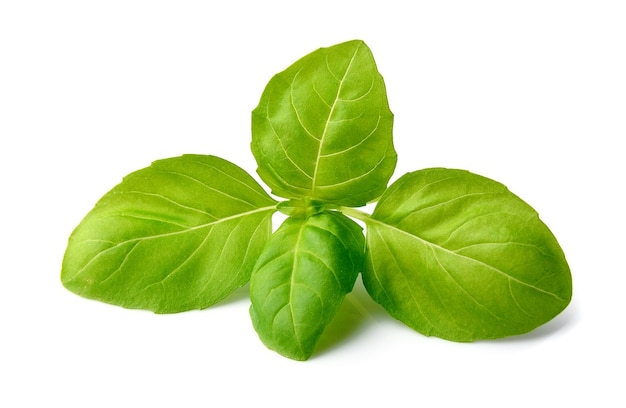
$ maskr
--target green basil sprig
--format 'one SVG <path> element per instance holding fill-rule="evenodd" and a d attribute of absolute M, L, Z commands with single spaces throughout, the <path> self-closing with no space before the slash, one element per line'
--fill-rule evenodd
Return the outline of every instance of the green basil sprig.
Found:
<path fill-rule="evenodd" d="M 282 201 L 274 200 L 245 170 L 215 156 L 189 155 L 156 161 L 151 166 L 128 175 L 121 183 L 103 196 L 72 233 L 63 261 L 61 279 L 66 288 L 82 296 L 117 305 L 168 313 L 207 308 L 250 281 L 251 320 L 260 338 L 269 348 L 297 361 L 310 358 L 321 335 L 361 272 L 366 291 L 394 317 L 421 333 L 459 342 L 498 338 L 529 332 L 559 314 L 570 302 L 572 290 L 571 272 L 557 240 L 532 208 L 500 183 L 463 170 L 436 168 L 407 173 L 387 188 L 397 160 L 392 139 L 393 116 L 389 108 L 384 84 L 368 45 L 357 40 L 314 51 L 271 79 L 252 115 L 252 148 L 261 178 Z M 272 233 L 272 213 L 283 212 L 288 218 Z M 354 208 L 379 199 L 371 215 Z M 366 232 L 356 223 L 350 217 L 364 222 Z"/>

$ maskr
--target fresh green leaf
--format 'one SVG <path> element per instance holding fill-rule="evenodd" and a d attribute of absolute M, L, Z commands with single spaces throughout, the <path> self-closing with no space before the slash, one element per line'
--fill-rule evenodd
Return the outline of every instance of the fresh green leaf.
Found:
<path fill-rule="evenodd" d="M 421 333 L 458 341 L 497 338 L 525 333 L 552 319 L 568 305 L 571 297 L 571 275 L 564 255 L 555 238 L 533 209 L 499 183 L 463 170 L 428 169 L 407 174 L 394 183 L 381 199 L 367 224 L 367 244 L 366 267 L 363 273 L 364 283 L 370 295 L 393 316 Z"/>
<path fill-rule="evenodd" d="M 389 109 L 384 82 L 377 69 L 372 53 L 364 42 L 356 40 L 313 51 L 270 80 L 252 117 L 252 150 L 258 164 L 258 173 L 277 195 L 288 198 L 311 198 L 340 205 L 359 206 L 381 196 L 395 168 L 396 155 L 392 142 L 392 129 L 393 115 Z"/>
<path fill-rule="evenodd" d="M 275 233 L 255 266 L 250 283 L 251 306 L 250 311 L 253 324 L 262 341 L 270 348 L 287 357 L 298 360 L 305 360 L 310 357 L 320 336 L 337 311 L 345 295 L 351 291 L 362 265 L 364 252 L 364 238 L 361 227 L 340 213 L 334 212 L 324 212 L 308 217 L 288 218 Z"/>
<path fill-rule="evenodd" d="M 248 174 L 233 164 L 214 156 L 187 155 L 179 157 L 156 161 L 149 167 L 130 174 L 102 198 L 71 235 L 63 262 L 61 279 L 64 285 L 70 290 L 82 296 L 130 308 L 141 308 L 163 313 L 205 308 L 217 302 L 248 281 L 253 265 L 269 238 L 271 231 L 271 214 L 275 211 L 276 203 Z"/>

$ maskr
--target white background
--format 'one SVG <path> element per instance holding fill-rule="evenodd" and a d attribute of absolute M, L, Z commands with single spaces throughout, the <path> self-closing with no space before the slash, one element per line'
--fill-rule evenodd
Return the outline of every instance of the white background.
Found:
<path fill-rule="evenodd" d="M 104 407 L 351 406 L 610 407 L 626 407 L 624 392 L 624 216 L 624 138 L 626 134 L 626 9 L 621 1 L 308 1 L 122 1 L 3 1 L 0 5 L 0 238 L 0 407 Z M 161 316 L 142 311 L 132 311 L 83 299 L 63 289 L 58 277 L 68 235 L 98 199 L 125 175 L 158 159 L 188 153 L 218 154 L 254 174 L 256 166 L 250 151 L 250 114 L 270 77 L 313 49 L 356 38 L 368 43 L 385 78 L 395 119 L 394 138 L 399 157 L 395 178 L 408 171 L 435 166 L 462 168 L 499 180 L 537 209 L 559 240 L 567 256 L 574 279 L 574 299 L 564 313 L 529 335 L 497 341 L 459 344 L 419 335 L 390 318 L 357 286 L 311 360 L 297 363 L 265 349 L 249 323 L 246 287 L 222 304 L 208 310 Z"/>

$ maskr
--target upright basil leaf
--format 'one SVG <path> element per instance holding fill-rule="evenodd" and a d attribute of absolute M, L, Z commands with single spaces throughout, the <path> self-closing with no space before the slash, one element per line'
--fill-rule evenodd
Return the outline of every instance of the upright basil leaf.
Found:
<path fill-rule="evenodd" d="M 179 157 L 156 161 L 149 167 L 130 174 L 102 198 L 71 235 L 63 262 L 61 278 L 64 285 L 70 290 L 82 296 L 130 308 L 148 309 L 163 313 L 205 308 L 217 302 L 248 281 L 253 266 L 271 234 L 271 216 L 277 204 L 248 174 L 233 164 L 214 156 L 186 155 Z"/>
<path fill-rule="evenodd" d="M 306 218 L 288 218 L 275 233 L 255 266 L 250 283 L 251 306 L 250 311 L 253 324 L 261 340 L 270 348 L 287 357 L 298 360 L 305 360 L 310 357 L 318 340 L 324 329 L 334 316 L 345 295 L 351 291 L 363 262 L 364 248 L 364 238 L 361 227 L 340 213 L 325 212 Z"/>
<path fill-rule="evenodd" d="M 392 142 L 392 129 L 393 115 L 389 109 L 384 82 L 378 71 L 370 49 L 361 41 L 356 40 L 320 49 L 304 57 L 270 80 L 257 107 L 252 113 L 252 150 L 258 164 L 258 173 L 277 195 L 289 198 L 307 197 L 346 206 L 358 206 L 379 197 L 383 192 L 395 168 L 396 155 Z"/>
<path fill-rule="evenodd" d="M 456 341 L 497 338 L 525 333 L 552 319 L 568 305 L 571 297 L 571 275 L 564 255 L 555 238 L 533 209 L 499 183 L 465 171 L 444 169 L 428 169 L 407 174 L 394 183 L 380 200 L 368 224 L 366 265 L 363 282 L 371 296 L 388 310 L 391 315 L 420 332 Z"/>

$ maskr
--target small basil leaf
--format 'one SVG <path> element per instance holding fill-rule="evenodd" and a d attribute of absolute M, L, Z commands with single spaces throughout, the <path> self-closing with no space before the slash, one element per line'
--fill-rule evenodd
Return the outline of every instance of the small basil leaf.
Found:
<path fill-rule="evenodd" d="M 141 308 L 163 313 L 205 308 L 217 302 L 248 281 L 253 265 L 271 234 L 271 216 L 277 204 L 250 176 L 237 166 L 217 157 L 196 155 L 185 156 L 156 161 L 151 166 L 128 175 L 122 182 L 101 198 L 72 234 L 64 257 L 61 276 L 63 284 L 70 290 L 82 296 L 130 308 Z"/>
<path fill-rule="evenodd" d="M 345 295 L 351 291 L 363 263 L 364 247 L 364 238 L 361 227 L 340 213 L 325 212 L 306 218 L 288 218 L 274 234 L 255 266 L 250 282 L 251 318 L 255 329 L 266 346 L 287 357 L 297 360 L 305 360 L 310 357 L 321 334 L 336 313 Z"/>
<path fill-rule="evenodd" d="M 322 48 L 304 57 L 271 79 L 264 91 L 259 104 L 252 114 L 252 150 L 258 164 L 258 173 L 276 195 L 288 198 L 311 198 L 340 205 L 358 206 L 379 197 L 383 192 L 395 168 L 396 154 L 392 142 L 392 129 L 393 115 L 389 109 L 384 82 L 378 71 L 370 49 L 362 41 L 354 40 L 327 48 Z"/>
<path fill-rule="evenodd" d="M 393 316 L 421 333 L 456 341 L 498 338 L 525 333 L 552 319 L 567 306 L 571 298 L 572 284 L 568 264 L 556 239 L 534 210 L 500 183 L 465 171 L 444 169 L 427 169 L 405 175 L 392 185 L 379 202 L 368 224 L 366 266 L 363 276 L 365 285 L 371 296 Z"/>

